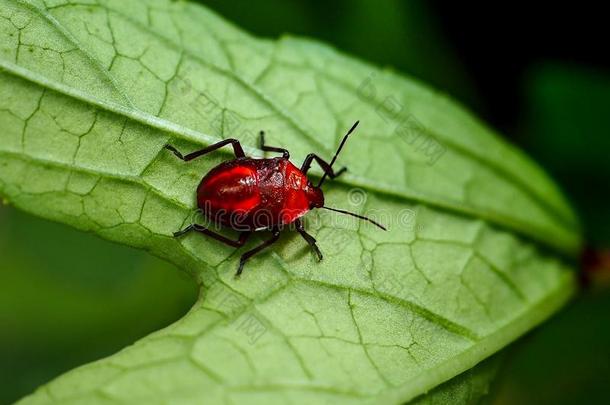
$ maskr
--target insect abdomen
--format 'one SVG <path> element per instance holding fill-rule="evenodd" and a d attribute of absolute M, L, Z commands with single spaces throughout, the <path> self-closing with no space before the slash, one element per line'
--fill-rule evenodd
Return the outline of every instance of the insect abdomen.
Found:
<path fill-rule="evenodd" d="M 202 180 L 197 191 L 199 208 L 209 217 L 219 223 L 228 223 L 230 216 L 234 214 L 246 215 L 260 205 L 261 197 L 256 174 L 256 168 L 246 162 L 232 161 L 219 165 L 207 174 Z"/>

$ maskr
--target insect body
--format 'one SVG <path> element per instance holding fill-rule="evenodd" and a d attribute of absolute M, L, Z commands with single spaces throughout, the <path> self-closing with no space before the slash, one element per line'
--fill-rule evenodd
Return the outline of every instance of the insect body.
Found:
<path fill-rule="evenodd" d="M 282 158 L 263 159 L 242 158 L 223 163 L 212 170 L 202 179 L 197 191 L 198 205 L 205 215 L 219 223 L 233 228 L 249 231 L 279 227 L 292 223 L 313 208 L 323 206 L 324 198 L 320 189 L 312 185 L 306 176 L 287 159 Z"/>
<path fill-rule="evenodd" d="M 227 139 L 184 156 L 171 145 L 165 146 L 183 161 L 190 161 L 229 144 L 233 147 L 236 158 L 218 165 L 203 177 L 197 189 L 197 205 L 205 216 L 214 222 L 231 228 L 241 232 L 238 240 L 233 240 L 197 224 L 193 224 L 173 235 L 178 237 L 192 231 L 202 233 L 226 244 L 237 248 L 243 246 L 253 231 L 270 230 L 273 236 L 257 247 L 245 253 L 241 257 L 236 276 L 240 275 L 247 260 L 278 240 L 281 228 L 293 224 L 321 261 L 322 255 L 314 238 L 305 231 L 301 217 L 313 208 L 323 208 L 369 221 L 385 230 L 383 226 L 368 218 L 347 211 L 326 207 L 321 187 L 326 177 L 335 178 L 344 172 L 345 168 L 336 172 L 331 168 L 347 139 L 357 126 L 357 121 L 344 137 L 330 164 L 313 153 L 308 155 L 299 169 L 289 161 L 289 152 L 285 149 L 265 145 L 263 132 L 261 132 L 261 150 L 282 153 L 281 157 L 257 159 L 246 157 L 238 139 Z M 308 178 L 307 173 L 314 160 L 322 167 L 324 174 L 318 185 L 314 186 Z"/>

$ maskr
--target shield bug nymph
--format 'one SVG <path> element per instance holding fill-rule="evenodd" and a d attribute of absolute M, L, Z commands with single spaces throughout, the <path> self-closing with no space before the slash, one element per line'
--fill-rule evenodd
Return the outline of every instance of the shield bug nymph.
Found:
<path fill-rule="evenodd" d="M 184 155 L 171 145 L 165 146 L 178 157 L 187 162 L 227 145 L 231 145 L 235 155 L 235 159 L 224 162 L 215 167 L 204 176 L 197 189 L 197 204 L 202 213 L 213 222 L 240 231 L 239 240 L 232 240 L 201 225 L 193 224 L 173 234 L 176 238 L 192 231 L 199 232 L 235 248 L 243 246 L 253 231 L 268 230 L 272 233 L 271 238 L 241 256 L 236 276 L 241 274 L 245 263 L 248 259 L 278 241 L 280 230 L 291 223 L 314 251 L 320 261 L 323 256 L 314 239 L 304 228 L 301 217 L 311 210 L 317 208 L 322 208 L 368 221 L 386 231 L 384 226 L 369 218 L 347 211 L 325 206 L 323 193 L 321 187 L 327 177 L 333 179 L 345 172 L 346 168 L 335 172 L 332 167 L 350 135 L 360 122 L 356 122 L 345 135 L 330 163 L 327 162 L 314 153 L 309 153 L 299 169 L 291 163 L 289 151 L 282 148 L 266 146 L 264 132 L 260 132 L 260 146 L 263 151 L 280 153 L 282 157 L 268 158 L 247 158 L 238 139 L 226 139 L 200 150 Z M 306 175 L 313 161 L 317 162 L 323 171 L 323 176 L 315 187 Z"/>

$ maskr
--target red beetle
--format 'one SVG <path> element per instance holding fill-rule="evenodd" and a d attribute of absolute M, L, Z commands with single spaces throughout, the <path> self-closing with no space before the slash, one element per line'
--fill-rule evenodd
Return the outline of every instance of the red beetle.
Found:
<path fill-rule="evenodd" d="M 216 224 L 220 224 L 241 232 L 237 242 L 197 224 L 193 224 L 174 234 L 175 238 L 192 231 L 196 231 L 236 248 L 243 246 L 253 231 L 268 230 L 272 231 L 272 237 L 257 247 L 241 255 L 236 277 L 240 275 L 247 260 L 278 240 L 281 228 L 293 223 L 296 229 L 315 252 L 320 261 L 323 257 L 313 237 L 306 232 L 300 218 L 313 208 L 322 208 L 356 217 L 368 221 L 385 230 L 382 225 L 366 217 L 349 212 L 324 206 L 324 196 L 321 187 L 326 177 L 335 178 L 344 172 L 346 167 L 334 173 L 332 167 L 349 136 L 357 126 L 357 121 L 343 138 L 330 164 L 313 153 L 308 155 L 299 169 L 289 161 L 290 154 L 286 149 L 266 146 L 264 140 L 264 132 L 260 132 L 261 150 L 281 153 L 282 157 L 257 159 L 246 157 L 239 141 L 235 139 L 227 139 L 185 156 L 170 144 L 165 146 L 183 161 L 190 161 L 229 144 L 233 147 L 236 159 L 221 163 L 204 176 L 197 189 L 197 199 L 198 207 L 205 216 Z M 307 173 L 314 160 L 320 165 L 324 172 L 319 184 L 315 187 L 307 177 Z"/>

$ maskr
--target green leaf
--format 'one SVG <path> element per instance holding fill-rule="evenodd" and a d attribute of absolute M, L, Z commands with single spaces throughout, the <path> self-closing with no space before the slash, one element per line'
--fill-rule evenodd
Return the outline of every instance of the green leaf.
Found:
<path fill-rule="evenodd" d="M 185 318 L 110 357 L 69 372 L 25 399 L 23 403 L 56 402 L 245 402 L 404 402 L 416 397 L 476 365 L 548 317 L 572 295 L 575 280 L 564 258 L 574 257 L 580 246 L 579 224 L 564 198 L 539 168 L 446 97 L 392 72 L 380 70 L 311 41 L 286 37 L 276 42 L 253 38 L 199 6 L 183 2 L 158 1 L 32 1 L 0 0 L 0 123 L 0 194 L 20 209 L 147 250 L 192 273 L 202 286 L 202 296 Z M 357 119 L 363 122 L 340 159 L 351 171 L 343 178 L 324 187 L 328 204 L 368 213 L 387 223 L 389 232 L 325 212 L 309 213 L 307 225 L 326 255 L 318 264 L 298 235 L 285 235 L 272 251 L 252 259 L 240 281 L 233 278 L 240 253 L 198 235 L 176 240 L 171 233 L 191 222 L 195 206 L 194 191 L 203 173 L 229 157 L 227 150 L 184 165 L 162 147 L 168 142 L 187 152 L 229 136 L 238 137 L 256 157 L 257 130 L 266 129 L 269 143 L 289 148 L 296 163 L 312 150 L 328 158 L 343 133 Z"/>

